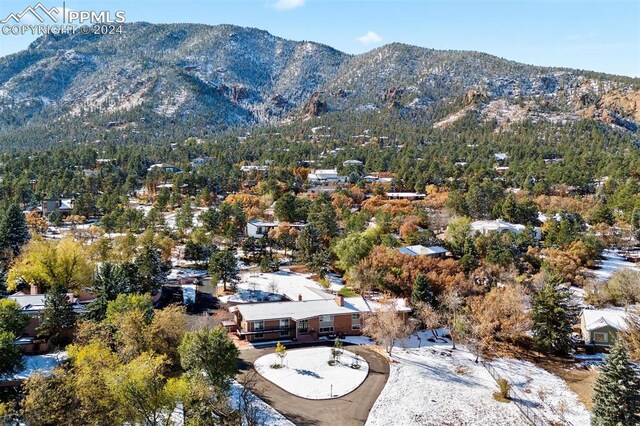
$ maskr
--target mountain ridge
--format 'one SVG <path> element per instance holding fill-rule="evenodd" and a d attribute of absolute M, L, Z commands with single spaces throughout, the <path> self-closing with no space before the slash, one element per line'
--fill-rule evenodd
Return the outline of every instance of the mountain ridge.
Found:
<path fill-rule="evenodd" d="M 126 24 L 122 35 L 91 36 L 69 35 L 40 37 L 25 50 L 0 58 L 0 133 L 6 133 L 28 124 L 45 124 L 68 117 L 96 117 L 136 110 L 173 119 L 192 119 L 206 126 L 225 128 L 242 125 L 274 124 L 307 118 L 329 112 L 355 113 L 391 109 L 428 116 L 443 107 L 462 99 L 465 108 L 471 103 L 489 104 L 497 100 L 506 100 L 509 106 L 529 102 L 543 120 L 547 111 L 560 112 L 568 119 L 589 118 L 637 132 L 640 106 L 636 101 L 640 79 L 566 68 L 528 65 L 480 52 L 455 50 L 439 50 L 399 43 L 390 43 L 357 55 L 348 54 L 325 44 L 309 41 L 294 41 L 275 36 L 264 30 L 223 24 L 213 26 L 202 24 L 155 24 L 138 22 Z M 527 112 L 519 111 L 520 116 L 527 120 Z M 499 108 L 503 113 L 514 108 Z"/>

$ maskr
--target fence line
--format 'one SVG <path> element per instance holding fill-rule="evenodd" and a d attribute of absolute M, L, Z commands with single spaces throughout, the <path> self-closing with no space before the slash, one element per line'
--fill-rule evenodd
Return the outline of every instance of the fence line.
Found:
<path fill-rule="evenodd" d="M 529 421 L 529 422 L 535 426 L 547 426 L 551 423 L 537 413 L 530 407 L 523 402 L 524 399 L 512 386 L 509 390 L 509 396 L 518 408 Z M 502 378 L 495 369 L 495 368 L 485 361 L 481 361 L 481 363 L 496 382 Z"/>

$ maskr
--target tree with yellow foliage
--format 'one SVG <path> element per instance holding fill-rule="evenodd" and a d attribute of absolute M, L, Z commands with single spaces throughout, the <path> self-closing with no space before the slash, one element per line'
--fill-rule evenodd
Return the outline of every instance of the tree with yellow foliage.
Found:
<path fill-rule="evenodd" d="M 66 290 L 82 288 L 90 282 L 94 268 L 93 264 L 89 258 L 86 248 L 71 238 L 67 238 L 57 241 L 51 241 L 40 238 L 33 238 L 25 247 L 10 269 L 8 275 L 7 283 L 10 290 L 15 290 L 19 282 L 23 280 L 26 284 L 39 286 L 41 291 L 54 286 L 58 286 Z"/>

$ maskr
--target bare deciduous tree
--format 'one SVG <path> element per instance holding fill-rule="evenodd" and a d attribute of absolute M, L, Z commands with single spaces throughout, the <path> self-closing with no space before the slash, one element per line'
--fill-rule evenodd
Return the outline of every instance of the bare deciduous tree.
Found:
<path fill-rule="evenodd" d="M 398 311 L 394 303 L 385 303 L 381 309 L 372 313 L 371 315 L 367 317 L 362 331 L 378 342 L 382 344 L 388 354 L 391 355 L 394 344 L 397 340 L 406 337 L 413 331 L 411 325 L 406 322 L 403 317 Z"/>

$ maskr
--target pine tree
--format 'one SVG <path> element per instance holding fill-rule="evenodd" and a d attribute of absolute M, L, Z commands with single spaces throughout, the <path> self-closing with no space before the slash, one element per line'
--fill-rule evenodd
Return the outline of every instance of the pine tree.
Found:
<path fill-rule="evenodd" d="M 85 318 L 96 321 L 101 321 L 105 318 L 107 309 L 108 303 L 116 299 L 118 295 L 125 292 L 127 288 L 127 278 L 123 266 L 107 262 L 100 265 L 94 274 L 92 290 L 96 294 L 96 298 L 88 305 L 84 315 Z"/>
<path fill-rule="evenodd" d="M 4 213 L 0 215 L 0 249 L 11 249 L 14 255 L 17 255 L 20 251 L 21 247 L 28 241 L 30 236 L 28 230 L 26 221 L 24 215 L 17 205 L 11 204 Z"/>
<path fill-rule="evenodd" d="M 187 198 L 179 211 L 176 216 L 176 224 L 179 230 L 183 232 L 187 231 L 189 229 L 193 226 L 193 220 L 194 216 L 190 201 Z"/>
<path fill-rule="evenodd" d="M 417 305 L 421 303 L 426 303 L 433 307 L 436 300 L 429 281 L 426 276 L 420 273 L 416 277 L 413 284 L 412 292 L 411 296 L 411 300 L 414 305 Z"/>
<path fill-rule="evenodd" d="M 150 245 L 149 245 L 142 248 L 141 252 L 135 260 L 135 264 L 137 268 L 140 288 L 139 289 L 139 293 L 149 292 L 158 289 L 170 270 L 170 264 L 162 260 L 161 252 L 156 248 Z"/>
<path fill-rule="evenodd" d="M 569 304 L 569 294 L 568 289 L 560 285 L 562 281 L 560 277 L 554 275 L 550 275 L 545 278 L 544 286 L 534 294 L 532 300 L 532 311 L 531 316 L 533 323 L 533 328 L 534 340 L 541 351 L 560 354 L 567 354 L 571 346 L 571 338 L 573 311 Z"/>
<path fill-rule="evenodd" d="M 225 249 L 213 253 L 210 259 L 209 268 L 209 272 L 213 278 L 214 283 L 222 280 L 225 292 L 227 289 L 227 284 L 231 284 L 234 285 L 239 279 L 237 261 L 234 250 L 230 249 Z"/>
<path fill-rule="evenodd" d="M 640 424 L 640 417 L 637 413 L 640 409 L 640 381 L 635 371 L 628 360 L 627 351 L 619 340 L 606 357 L 606 361 L 594 385 L 592 422 L 592 426 L 630 426 Z"/>
<path fill-rule="evenodd" d="M 319 231 L 313 224 L 309 224 L 302 229 L 296 240 L 296 247 L 301 261 L 308 264 L 312 262 L 315 255 L 322 250 L 322 238 Z"/>
<path fill-rule="evenodd" d="M 308 215 L 308 222 L 313 223 L 320 233 L 323 238 L 331 238 L 337 235 L 338 229 L 337 217 L 329 195 L 323 192 L 312 204 L 310 207 Z"/>

